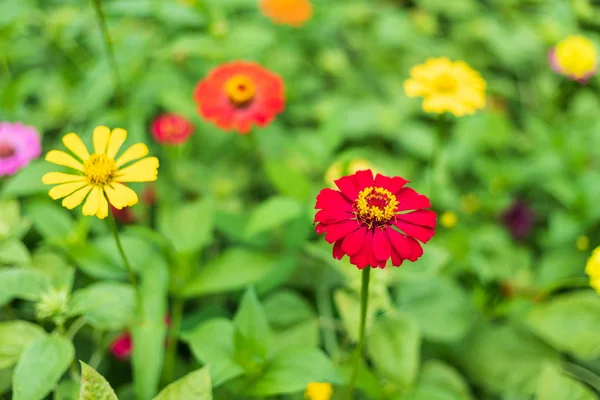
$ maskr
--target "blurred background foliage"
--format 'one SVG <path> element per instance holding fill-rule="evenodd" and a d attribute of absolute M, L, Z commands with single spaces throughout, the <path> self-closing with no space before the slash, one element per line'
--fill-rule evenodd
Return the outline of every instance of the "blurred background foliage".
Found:
<path fill-rule="evenodd" d="M 300 399 L 308 381 L 331 381 L 339 397 L 348 374 L 350 350 L 357 336 L 359 272 L 345 260 L 332 260 L 330 246 L 312 232 L 314 195 L 358 161 L 382 173 L 410 178 L 412 187 L 430 196 L 443 221 L 419 262 L 373 271 L 366 362 L 360 376 L 361 398 L 425 400 L 505 399 L 524 400 L 597 399 L 600 387 L 600 297 L 587 286 L 583 265 L 600 238 L 600 169 L 599 77 L 582 86 L 552 73 L 547 61 L 548 49 L 569 34 L 580 32 L 599 44 L 600 4 L 591 0 L 313 0 L 314 18 L 300 29 L 276 25 L 260 14 L 256 0 L 103 0 L 123 90 L 117 85 L 91 2 L 76 0 L 1 0 L 0 5 L 0 119 L 34 125 L 42 133 L 45 151 L 59 146 L 59 137 L 74 130 L 89 144 L 95 125 L 127 128 L 132 141 L 146 142 L 162 162 L 157 185 L 135 188 L 154 196 L 132 210 L 137 223 L 123 225 L 125 248 L 141 278 L 148 324 L 132 332 L 136 346 L 131 364 L 111 358 L 106 347 L 132 320 L 134 299 L 108 231 L 100 221 L 67 211 L 49 199 L 40 177 L 53 168 L 41 159 L 1 184 L 0 200 L 0 300 L 4 307 L 0 327 L 0 390 L 5 393 L 32 373 L 25 370 L 26 339 L 14 344 L 16 332 L 25 339 L 46 335 L 33 324 L 15 326 L 14 318 L 35 321 L 34 303 L 51 287 L 71 292 L 66 321 L 83 315 L 88 323 L 74 338 L 76 359 L 83 359 L 105 376 L 121 399 L 151 399 L 160 387 L 167 328 L 162 320 L 177 299 L 184 299 L 182 330 L 173 367 L 175 379 L 208 363 L 215 399 L 276 398 Z M 237 59 L 254 60 L 285 79 L 287 108 L 270 126 L 245 136 L 223 132 L 198 117 L 192 97 L 194 86 L 214 66 Z M 448 118 L 448 136 L 437 135 L 436 119 L 423 114 L 419 100 L 408 99 L 401 88 L 410 68 L 435 55 L 463 60 L 481 73 L 488 83 L 488 107 L 465 119 Z M 161 112 L 177 112 L 193 121 L 197 130 L 183 148 L 168 148 L 152 142 L 148 125 Z M 78 375 L 72 372 L 46 380 L 55 399 L 77 398 Z M 47 335 L 53 345 L 70 365 L 70 341 Z M 525 217 L 529 221 L 525 234 L 515 238 L 510 229 Z"/>

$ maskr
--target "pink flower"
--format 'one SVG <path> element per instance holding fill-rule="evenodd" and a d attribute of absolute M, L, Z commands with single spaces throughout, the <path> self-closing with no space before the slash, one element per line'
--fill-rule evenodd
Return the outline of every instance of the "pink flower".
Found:
<path fill-rule="evenodd" d="M 24 125 L 18 122 L 14 123 L 4 122 L 0 122 L 0 176 L 14 175 L 19 170 L 25 167 L 33 160 L 39 157 L 42 151 L 40 138 L 37 131 L 34 127 Z"/>
<path fill-rule="evenodd" d="M 133 347 L 132 337 L 129 332 L 124 332 L 115 339 L 110 345 L 110 350 L 117 359 L 121 360 L 125 360 L 129 358 L 131 354 Z"/>
<path fill-rule="evenodd" d="M 194 131 L 194 125 L 184 117 L 177 114 L 170 113 L 172 114 L 163 114 L 161 115 L 153 121 L 151 128 L 152 133 L 155 139 L 159 143 L 169 145 L 179 145 L 185 143 Z"/>

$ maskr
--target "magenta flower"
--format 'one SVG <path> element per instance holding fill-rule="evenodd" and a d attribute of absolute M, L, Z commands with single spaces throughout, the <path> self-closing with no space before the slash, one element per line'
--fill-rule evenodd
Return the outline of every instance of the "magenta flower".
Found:
<path fill-rule="evenodd" d="M 34 127 L 24 125 L 18 122 L 14 123 L 4 122 L 0 122 L 0 176 L 6 176 L 13 175 L 19 170 L 25 167 L 33 160 L 39 157 L 42 151 L 40 136 Z"/>

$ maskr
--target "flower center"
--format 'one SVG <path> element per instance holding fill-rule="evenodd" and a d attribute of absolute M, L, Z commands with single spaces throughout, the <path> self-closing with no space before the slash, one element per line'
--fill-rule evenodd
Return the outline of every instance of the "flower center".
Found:
<path fill-rule="evenodd" d="M 387 223 L 396 216 L 396 209 L 399 203 L 394 194 L 384 188 L 378 187 L 367 187 L 359 193 L 358 197 L 354 203 L 354 208 L 357 218 L 371 228 L 374 225 L 381 225 Z"/>
<path fill-rule="evenodd" d="M 92 154 L 84 163 L 84 172 L 91 184 L 104 185 L 110 183 L 117 169 L 117 167 L 113 159 L 103 154 Z"/>
<path fill-rule="evenodd" d="M 237 106 L 244 106 L 250 103 L 256 94 L 256 87 L 254 81 L 247 76 L 242 74 L 237 74 L 225 82 L 225 89 L 232 103 L 233 103 Z"/>
<path fill-rule="evenodd" d="M 443 74 L 434 79 L 434 86 L 437 92 L 446 94 L 455 92 L 458 88 L 458 84 L 457 80 L 453 77 L 447 74 Z"/>
<path fill-rule="evenodd" d="M 16 150 L 12 144 L 5 142 L 0 142 L 0 159 L 12 157 L 16 152 Z"/>

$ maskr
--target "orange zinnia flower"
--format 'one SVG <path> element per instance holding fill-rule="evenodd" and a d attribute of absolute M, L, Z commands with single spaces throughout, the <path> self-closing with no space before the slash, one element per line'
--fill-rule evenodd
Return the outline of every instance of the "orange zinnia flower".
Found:
<path fill-rule="evenodd" d="M 198 105 L 198 111 L 205 119 L 211 121 L 220 128 L 227 131 L 234 129 L 241 134 L 249 133 L 253 124 L 263 127 L 268 125 L 275 117 L 279 113 L 283 111 L 285 104 L 283 80 L 277 75 L 252 62 L 238 61 L 221 65 L 209 72 L 208 76 L 199 82 L 193 95 Z"/>
<path fill-rule="evenodd" d="M 312 3 L 308 0 L 260 0 L 260 7 L 263 14 L 268 17 L 274 22 L 278 24 L 286 24 L 296 27 L 300 26 L 310 19 L 312 15 Z"/>

